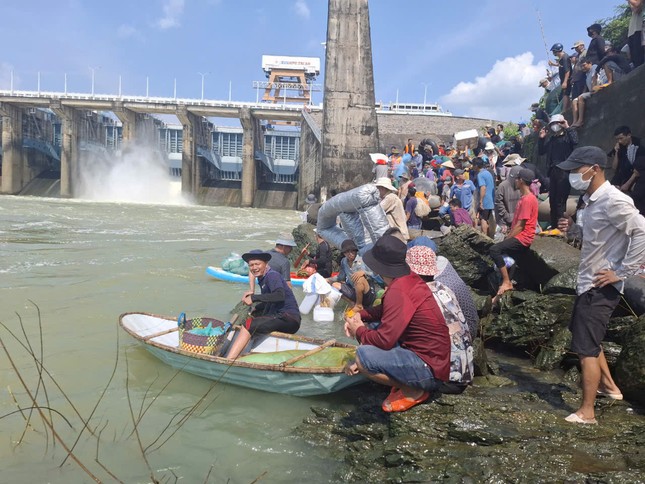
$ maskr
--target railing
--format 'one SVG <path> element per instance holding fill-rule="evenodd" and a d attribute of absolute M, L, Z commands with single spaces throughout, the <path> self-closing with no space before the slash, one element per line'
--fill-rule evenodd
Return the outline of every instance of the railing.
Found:
<path fill-rule="evenodd" d="M 187 98 L 163 97 L 138 96 L 126 95 L 94 94 L 77 93 L 46 91 L 34 91 L 0 90 L 0 96 L 20 97 L 24 98 L 39 99 L 76 100 L 118 102 L 155 104 L 171 104 L 191 106 L 198 106 L 220 108 L 242 108 L 261 109 L 279 111 L 289 111 L 298 112 L 302 110 L 302 106 L 296 104 L 247 102 L 239 101 L 207 100 Z M 322 110 L 322 104 L 317 105 L 309 105 L 308 109 L 316 111 Z"/>

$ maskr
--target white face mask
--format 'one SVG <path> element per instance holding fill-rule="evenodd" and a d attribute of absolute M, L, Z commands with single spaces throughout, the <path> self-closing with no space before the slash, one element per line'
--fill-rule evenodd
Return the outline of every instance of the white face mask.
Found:
<path fill-rule="evenodd" d="M 561 132 L 563 129 L 562 125 L 558 124 L 560 123 L 555 123 L 550 126 L 550 128 L 553 132 L 557 134 Z"/>
<path fill-rule="evenodd" d="M 593 176 L 588 180 L 583 180 L 583 176 L 593 168 L 591 167 L 583 173 L 569 173 L 569 182 L 572 188 L 582 191 L 586 191 L 590 184 Z"/>

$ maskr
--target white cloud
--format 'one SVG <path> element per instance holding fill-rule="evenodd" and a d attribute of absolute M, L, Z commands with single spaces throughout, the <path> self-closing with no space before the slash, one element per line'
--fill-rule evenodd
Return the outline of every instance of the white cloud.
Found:
<path fill-rule="evenodd" d="M 178 27 L 180 24 L 180 18 L 183 12 L 185 5 L 185 0 L 165 0 L 162 10 L 164 15 L 155 22 L 158 28 L 163 30 Z"/>
<path fill-rule="evenodd" d="M 527 118 L 529 114 L 528 107 L 539 98 L 543 91 L 538 86 L 538 82 L 545 75 L 546 64 L 543 60 L 534 64 L 534 54 L 527 52 L 522 54 L 496 61 L 490 71 L 482 77 L 476 77 L 474 81 L 468 82 L 463 81 L 454 86 L 449 93 L 441 98 L 441 102 L 444 108 L 456 113 L 474 117 L 487 118 L 504 121 Z"/>
<path fill-rule="evenodd" d="M 296 0 L 295 4 L 294 5 L 294 9 L 297 15 L 305 19 L 309 19 L 311 14 L 310 10 L 307 4 L 306 0 Z"/>
<path fill-rule="evenodd" d="M 117 36 L 122 39 L 134 38 L 135 39 L 142 39 L 143 37 L 141 33 L 138 29 L 131 25 L 123 24 L 118 27 L 117 32 Z"/>

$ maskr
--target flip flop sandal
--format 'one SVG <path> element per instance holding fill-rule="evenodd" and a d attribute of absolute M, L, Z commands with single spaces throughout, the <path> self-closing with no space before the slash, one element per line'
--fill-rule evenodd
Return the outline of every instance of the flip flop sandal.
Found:
<path fill-rule="evenodd" d="M 563 419 L 566 421 L 572 423 L 588 425 L 597 425 L 598 422 L 595 418 L 591 419 L 584 419 L 579 416 L 575 413 L 573 413 Z"/>
<path fill-rule="evenodd" d="M 390 400 L 390 397 L 384 401 L 382 407 L 383 411 L 388 413 L 397 412 L 402 412 L 406 411 L 415 406 L 426 401 L 430 396 L 429 392 L 424 392 L 421 396 L 416 399 L 413 399 L 405 397 L 402 392 L 397 392 Z M 389 405 L 389 409 L 386 405 L 387 402 Z"/>
<path fill-rule="evenodd" d="M 395 387 L 392 387 L 390 392 L 389 394 L 383 402 L 382 405 L 382 409 L 387 412 L 389 412 L 388 408 L 391 408 L 392 402 L 400 398 L 403 398 L 400 389 Z"/>

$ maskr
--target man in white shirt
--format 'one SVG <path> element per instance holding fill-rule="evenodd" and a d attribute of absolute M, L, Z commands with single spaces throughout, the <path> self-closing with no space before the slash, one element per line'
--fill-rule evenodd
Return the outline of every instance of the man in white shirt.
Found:
<path fill-rule="evenodd" d="M 567 159 L 557 166 L 568 173 L 571 187 L 584 192 L 583 199 L 586 205 L 576 225 L 566 212 L 559 221 L 559 229 L 571 236 L 582 237 L 581 259 L 578 272 L 577 295 L 569 328 L 572 333 L 571 351 L 578 354 L 581 363 L 583 399 L 580 408 L 564 420 L 580 424 L 596 424 L 594 409 L 595 397 L 600 396 L 622 401 L 622 394 L 612 378 L 601 345 L 606 332 L 608 322 L 621 297 L 625 278 L 635 275 L 645 260 L 645 220 L 634 206 L 632 199 L 606 181 L 604 170 L 607 164 L 607 156 L 600 147 L 586 146 L 575 149 Z"/>

